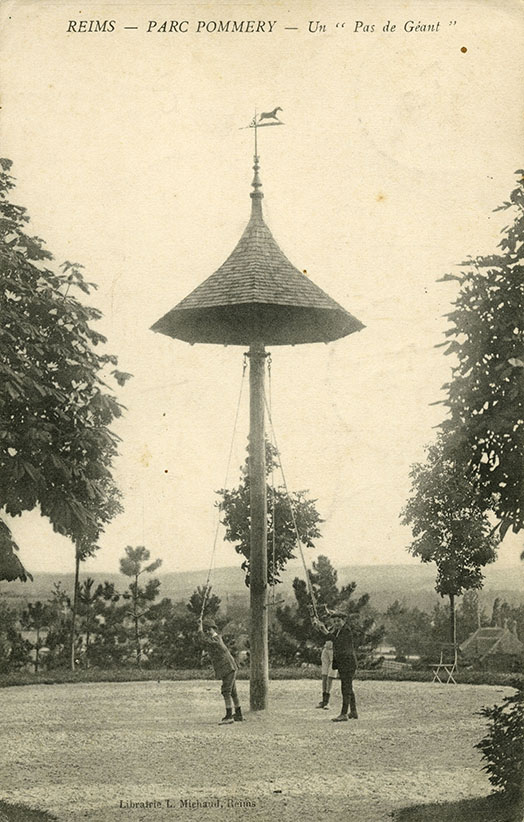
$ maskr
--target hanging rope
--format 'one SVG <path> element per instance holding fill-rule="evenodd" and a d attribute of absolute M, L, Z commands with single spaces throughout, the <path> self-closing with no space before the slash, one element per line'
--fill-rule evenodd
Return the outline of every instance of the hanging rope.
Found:
<path fill-rule="evenodd" d="M 295 516 L 292 500 L 289 492 L 278 445 L 272 418 L 271 410 L 269 406 L 265 391 L 264 392 L 264 401 L 269 420 L 275 447 L 279 453 L 279 463 L 285 492 L 288 499 L 296 539 L 305 573 L 307 589 L 311 600 L 312 609 L 314 617 L 318 619 L 318 615 L 316 599 L 310 578 L 309 572 L 305 561 Z"/>
<path fill-rule="evenodd" d="M 271 469 L 271 511 L 272 533 L 272 571 L 270 589 L 271 587 L 271 605 L 275 608 L 275 589 L 276 545 L 275 496 L 274 465 L 272 458 Z M 269 408 L 272 409 L 272 398 L 271 369 L 272 359 L 270 354 L 268 354 L 267 361 L 268 378 Z M 271 443 L 278 452 L 276 444 L 271 438 Z"/>
<path fill-rule="evenodd" d="M 242 373 L 238 398 L 234 420 L 233 429 L 230 445 L 224 482 L 222 487 L 226 488 L 228 480 L 230 466 L 235 438 L 243 390 L 244 382 L 248 359 L 247 355 L 244 353 Z M 220 525 L 220 514 L 217 512 L 217 519 L 210 564 L 206 580 L 200 616 L 200 621 L 203 617 L 208 598 L 210 587 L 210 580 L 213 568 Z"/>

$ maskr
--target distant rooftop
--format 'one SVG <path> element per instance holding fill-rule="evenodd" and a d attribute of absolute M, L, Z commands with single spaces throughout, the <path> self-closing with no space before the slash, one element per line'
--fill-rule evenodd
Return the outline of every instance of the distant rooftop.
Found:
<path fill-rule="evenodd" d="M 517 635 L 506 627 L 484 627 L 479 629 L 472 634 L 459 646 L 459 650 L 467 657 L 483 659 L 484 657 L 499 654 L 519 655 L 523 653 L 524 649 L 524 645 L 520 642 Z"/>

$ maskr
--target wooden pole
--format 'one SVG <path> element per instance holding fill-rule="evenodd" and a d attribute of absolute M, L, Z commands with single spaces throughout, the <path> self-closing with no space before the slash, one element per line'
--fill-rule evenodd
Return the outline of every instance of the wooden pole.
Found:
<path fill-rule="evenodd" d="M 266 474 L 264 423 L 264 400 L 265 348 L 263 343 L 252 343 L 250 347 L 250 423 L 249 446 L 250 512 L 251 523 L 250 540 L 250 706 L 253 711 L 263 710 L 267 708 L 268 685 L 268 625 L 267 602 L 267 519 Z"/>
<path fill-rule="evenodd" d="M 73 602 L 71 620 L 71 636 L 70 659 L 70 666 L 72 671 L 76 669 L 75 650 L 76 620 L 78 605 L 79 574 L 80 560 L 80 549 L 77 543 L 75 546 L 75 568 L 74 585 Z"/>

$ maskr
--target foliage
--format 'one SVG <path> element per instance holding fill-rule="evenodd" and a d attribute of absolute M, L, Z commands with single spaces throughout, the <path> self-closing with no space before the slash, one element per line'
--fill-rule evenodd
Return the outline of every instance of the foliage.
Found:
<path fill-rule="evenodd" d="M 314 547 L 314 540 L 321 536 L 318 526 L 322 521 L 315 505 L 316 501 L 308 498 L 306 490 L 293 492 L 288 495 L 284 487 L 274 487 L 269 480 L 266 484 L 267 492 L 267 541 L 268 583 L 273 584 L 281 582 L 280 575 L 288 560 L 294 558 L 297 538 L 293 521 L 294 516 L 301 543 L 308 548 Z M 245 582 L 249 587 L 250 523 L 250 487 L 248 458 L 241 468 L 240 484 L 235 489 L 221 489 L 217 492 L 222 498 L 217 504 L 222 514 L 221 522 L 225 527 L 225 540 L 234 543 L 235 550 L 244 557 L 242 568 L 245 572 Z M 272 444 L 266 441 L 266 477 L 273 477 L 280 465 L 277 451 Z"/>
<path fill-rule="evenodd" d="M 441 439 L 429 448 L 426 463 L 413 465 L 410 475 L 412 482 L 412 495 L 403 512 L 403 523 L 411 526 L 414 538 L 408 550 L 412 555 L 420 557 L 423 562 L 435 562 L 437 569 L 436 591 L 442 596 L 459 595 L 465 590 L 481 587 L 483 577 L 481 568 L 495 560 L 498 537 L 494 534 L 484 510 L 477 503 L 474 489 L 453 461 L 445 457 Z"/>
<path fill-rule="evenodd" d="M 426 662 L 438 661 L 441 646 L 449 642 L 449 611 L 437 602 L 430 614 L 415 607 L 411 609 L 397 600 L 388 607 L 385 615 L 386 641 L 392 644 L 398 656 L 418 655 Z M 487 625 L 488 621 L 484 611 L 479 611 L 477 590 L 465 591 L 459 603 L 456 614 L 457 629 L 456 634 L 458 644 L 467 639 L 480 625 Z"/>
<path fill-rule="evenodd" d="M 511 526 L 515 533 L 524 526 L 524 177 L 524 171 L 519 169 L 517 184 L 510 197 L 498 210 L 510 210 L 514 221 L 504 228 L 498 253 L 469 259 L 460 265 L 463 270 L 458 274 L 448 274 L 442 279 L 458 281 L 459 292 L 448 318 L 451 326 L 445 333 L 449 340 L 446 344 L 446 354 L 453 354 L 457 361 L 451 381 L 445 385 L 449 415 L 442 425 L 446 438 L 446 452 L 460 467 L 468 484 L 474 488 L 476 503 L 481 509 L 493 511 L 501 525 L 500 532 L 502 537 Z"/>
<path fill-rule="evenodd" d="M 198 667 L 200 663 L 201 650 L 196 640 L 196 617 L 184 603 L 173 603 L 169 598 L 164 598 L 161 602 L 153 605 L 150 612 L 151 622 L 149 637 L 151 647 L 150 666 L 171 668 L 180 667 Z"/>
<path fill-rule="evenodd" d="M 102 608 L 97 607 L 97 618 L 94 624 L 94 631 L 89 643 L 89 648 L 86 657 L 86 665 L 112 668 L 125 664 L 129 657 L 129 629 L 126 622 L 128 610 L 127 606 L 119 606 L 113 601 L 105 601 Z"/>
<path fill-rule="evenodd" d="M 0 819 L 4 822 L 58 822 L 58 818 L 53 814 L 47 811 L 30 807 L 24 804 L 8 802 L 0 799 Z"/>
<path fill-rule="evenodd" d="M 377 627 L 375 616 L 369 609 L 369 595 L 365 594 L 356 599 L 352 599 L 357 584 L 353 582 L 338 589 L 336 571 L 327 557 L 321 555 L 313 563 L 310 579 L 319 613 L 327 609 L 343 610 L 350 616 L 352 629 L 359 659 L 362 662 L 367 659 L 372 651 L 379 643 L 384 635 L 384 627 Z M 321 648 L 326 637 L 311 626 L 311 601 L 305 580 L 294 578 L 293 585 L 296 603 L 292 605 L 285 605 L 277 608 L 275 621 L 270 631 L 270 656 L 272 660 L 284 662 L 318 662 Z"/>
<path fill-rule="evenodd" d="M 417 655 L 423 656 L 428 654 L 432 646 L 432 622 L 429 614 L 416 608 L 408 608 L 397 600 L 388 607 L 385 615 L 386 635 L 387 641 L 392 644 L 398 656 Z"/>
<path fill-rule="evenodd" d="M 488 773 L 489 779 L 494 787 L 507 795 L 522 798 L 524 779 L 523 741 L 524 737 L 524 687 L 521 679 L 512 682 L 517 689 L 515 693 L 505 697 L 500 705 L 482 708 L 480 714 L 489 720 L 488 731 L 485 737 L 475 746 L 482 751 L 482 756 L 487 762 L 483 769 Z"/>
<path fill-rule="evenodd" d="M 51 668 L 62 667 L 68 664 L 69 646 L 71 639 L 71 602 L 69 597 L 62 587 L 60 583 L 56 583 L 47 604 L 52 614 L 46 640 L 46 644 L 48 651 L 45 660 L 46 667 Z"/>
<path fill-rule="evenodd" d="M 0 333 L 0 371 L 2 382 L 0 398 L 0 509 L 14 517 L 38 507 L 58 532 L 71 538 L 85 554 L 91 552 L 104 525 L 120 510 L 119 495 L 111 476 L 111 464 L 117 452 L 118 437 L 108 427 L 122 412 L 122 407 L 107 389 L 105 374 L 112 368 L 112 376 L 120 383 L 130 376 L 116 370 L 117 360 L 113 355 L 97 353 L 96 348 L 107 340 L 90 326 L 102 315 L 75 297 L 72 292 L 76 290 L 88 295 L 94 286 L 84 280 L 80 265 L 66 261 L 58 274 L 48 267 L 52 257 L 38 237 L 32 237 L 23 232 L 28 219 L 24 208 L 9 203 L 8 193 L 14 186 L 9 160 L 0 160 L 0 307 L 2 318 Z M 4 561 L 11 562 L 16 546 L 4 526 L 0 546 Z"/>
<path fill-rule="evenodd" d="M 145 573 L 153 573 L 162 563 L 162 559 L 157 559 L 148 565 L 144 565 L 150 558 L 150 552 L 143 546 L 126 546 L 125 555 L 120 561 L 120 571 L 125 575 L 132 578 L 128 591 L 123 594 L 123 598 L 130 601 L 131 608 L 127 612 L 131 620 L 134 643 L 136 664 L 140 665 L 144 654 L 146 650 L 145 646 L 147 633 L 144 629 L 150 614 L 150 609 L 159 592 L 160 583 L 159 579 L 149 579 L 145 586 L 139 585 L 139 578 Z"/>
<path fill-rule="evenodd" d="M 13 581 L 18 579 L 25 582 L 29 579 L 33 579 L 32 575 L 25 569 L 17 555 L 18 548 L 13 539 L 12 534 L 10 529 L 4 521 L 0 520 L 0 580 Z"/>
<path fill-rule="evenodd" d="M 523 810 L 518 803 L 511 800 L 500 794 L 491 794 L 491 795 L 453 801 L 440 801 L 428 804 L 419 804 L 399 809 L 391 814 L 394 822 L 522 822 Z"/>
<path fill-rule="evenodd" d="M 199 586 L 192 594 L 187 603 L 174 603 L 169 599 L 164 599 L 150 609 L 151 625 L 149 638 L 151 647 L 150 661 L 152 665 L 160 665 L 168 667 L 186 667 L 205 666 L 208 662 L 207 655 L 202 653 L 202 645 L 197 633 L 197 620 L 201 612 L 205 589 Z M 221 599 L 209 589 L 203 616 L 214 618 L 226 644 L 233 655 L 237 652 L 240 639 L 245 632 L 243 624 L 226 620 L 220 613 Z"/>
<path fill-rule="evenodd" d="M 437 568 L 436 591 L 442 596 L 448 596 L 450 600 L 451 630 L 450 642 L 455 643 L 455 610 L 454 599 L 465 591 L 481 587 L 483 578 L 482 568 L 495 560 L 499 537 L 492 527 L 485 510 L 479 502 L 472 482 L 455 462 L 446 455 L 444 440 L 442 435 L 433 446 L 429 447 L 425 464 L 414 464 L 410 473 L 412 484 L 411 497 L 403 510 L 403 523 L 411 527 L 414 539 L 408 549 L 413 556 L 418 556 L 425 563 L 434 562 Z"/>
<path fill-rule="evenodd" d="M 187 608 L 194 617 L 198 618 L 202 614 L 203 617 L 209 617 L 214 618 L 219 610 L 221 602 L 221 598 L 212 593 L 212 588 L 210 585 L 206 590 L 206 586 L 199 586 L 192 594 L 187 604 Z M 205 605 L 202 613 L 202 607 L 205 598 Z"/>
<path fill-rule="evenodd" d="M 498 597 L 493 602 L 491 621 L 490 623 L 492 627 L 502 627 L 506 626 L 514 630 L 520 640 L 524 640 L 524 605 L 513 606 Z"/>
<path fill-rule="evenodd" d="M 34 603 L 28 603 L 27 607 L 22 613 L 20 619 L 22 626 L 26 629 L 35 632 L 35 641 L 31 645 L 35 652 L 35 657 L 34 664 L 35 672 L 39 671 L 40 651 L 44 644 L 41 633 L 43 629 L 49 629 L 53 619 L 54 614 L 53 610 L 48 604 L 38 601 Z"/>
<path fill-rule="evenodd" d="M 85 682 L 115 682 L 165 680 L 170 681 L 205 680 L 214 678 L 211 668 L 197 668 L 193 667 L 175 668 L 162 668 L 156 667 L 144 668 L 132 667 L 88 668 L 79 668 L 74 671 L 64 668 L 34 674 L 26 670 L 15 671 L 8 673 L 0 673 L 0 688 L 28 685 Z M 361 680 L 431 682 L 432 672 L 425 670 L 415 670 L 409 667 L 399 671 L 393 671 L 376 668 L 371 669 L 361 668 L 357 669 L 355 678 Z M 515 681 L 515 676 L 503 673 L 480 671 L 460 671 L 456 678 L 459 683 L 475 685 L 508 686 Z M 272 666 L 270 670 L 270 679 L 279 680 L 319 679 L 321 666 L 311 665 L 304 667 L 290 666 Z M 249 670 L 240 669 L 236 677 L 241 680 L 249 679 Z"/>
<path fill-rule="evenodd" d="M 116 592 L 113 584 L 106 582 L 94 588 L 94 580 L 88 577 L 79 587 L 78 594 L 81 636 L 83 641 L 80 652 L 85 666 L 89 667 L 92 660 L 93 650 L 93 641 L 95 645 L 95 659 L 97 648 L 100 653 L 100 645 L 97 641 L 101 624 L 106 624 L 111 606 L 121 598 Z"/>
<path fill-rule="evenodd" d="M 460 643 L 466 639 L 480 627 L 487 626 L 488 622 L 487 616 L 484 610 L 480 608 L 478 590 L 465 591 L 457 610 L 457 641 Z"/>
<path fill-rule="evenodd" d="M 26 640 L 24 640 L 20 631 L 20 626 L 17 612 L 13 609 L 9 608 L 5 603 L 0 602 L 0 674 L 4 674 L 24 668 L 30 662 L 30 656 L 31 644 Z"/>

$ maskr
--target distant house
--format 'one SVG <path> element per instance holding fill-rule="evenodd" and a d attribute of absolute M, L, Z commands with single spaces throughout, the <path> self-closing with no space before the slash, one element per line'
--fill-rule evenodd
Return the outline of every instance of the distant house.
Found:
<path fill-rule="evenodd" d="M 515 670 L 517 665 L 524 657 L 524 644 L 518 639 L 514 623 L 511 629 L 506 626 L 502 627 L 481 627 L 460 645 L 459 649 L 463 663 L 472 664 L 476 667 L 486 670 L 507 671 Z"/>

